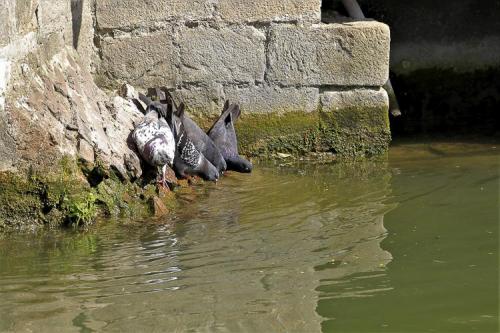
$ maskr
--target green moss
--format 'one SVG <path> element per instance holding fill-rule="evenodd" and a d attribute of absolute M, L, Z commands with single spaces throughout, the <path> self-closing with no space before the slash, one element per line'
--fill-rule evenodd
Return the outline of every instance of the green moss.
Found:
<path fill-rule="evenodd" d="M 391 139 L 389 127 L 389 122 L 387 110 L 378 108 L 343 108 L 338 110 L 322 111 L 320 115 L 321 147 L 324 149 L 330 150 L 342 156 L 369 156 L 378 155 L 386 151 Z"/>
<path fill-rule="evenodd" d="M 43 210 L 43 205 L 39 198 L 39 195 L 43 189 L 37 183 L 29 182 L 27 178 L 22 178 L 9 173 L 0 174 L 0 216 L 2 217 L 2 221 L 0 224 L 0 228 L 12 227 L 19 228 L 23 226 L 23 221 L 27 220 L 34 221 L 38 220 L 39 216 L 39 212 Z"/>
<path fill-rule="evenodd" d="M 239 143 L 239 148 L 242 154 L 252 156 L 267 157 L 277 152 L 301 155 L 311 152 L 331 152 L 343 156 L 368 156 L 380 154 L 386 151 L 390 140 L 390 134 L 387 110 L 379 108 L 344 108 L 338 110 L 314 112 L 310 113 L 298 112 L 291 112 L 283 114 L 258 114 L 246 115 L 238 122 L 236 127 Z"/>
<path fill-rule="evenodd" d="M 278 114 L 274 113 L 266 114 L 257 114 L 245 115 L 237 123 L 236 128 L 240 150 L 242 154 L 253 156 L 266 156 L 276 152 L 285 152 L 295 154 L 302 154 L 316 150 L 318 140 L 319 128 L 318 126 L 319 120 L 317 112 L 308 113 L 300 112 L 290 112 L 283 114 Z"/>
<path fill-rule="evenodd" d="M 121 181 L 110 172 L 99 165 L 82 168 L 80 164 L 69 158 L 65 158 L 60 161 L 60 167 L 56 170 L 31 170 L 26 174 L 0 173 L 0 231 L 6 229 L 16 229 L 20 230 L 40 226 L 58 227 L 63 225 L 76 226 L 85 226 L 90 224 L 100 217 L 112 218 L 129 217 L 134 219 L 147 217 L 153 214 L 150 203 L 152 198 L 159 198 L 168 209 L 175 208 L 175 194 L 170 192 L 164 193 L 158 193 L 155 185 L 149 185 L 143 188 L 137 184 Z M 92 175 L 98 174 L 103 178 L 95 186 L 91 186 L 88 180 L 95 180 Z"/>

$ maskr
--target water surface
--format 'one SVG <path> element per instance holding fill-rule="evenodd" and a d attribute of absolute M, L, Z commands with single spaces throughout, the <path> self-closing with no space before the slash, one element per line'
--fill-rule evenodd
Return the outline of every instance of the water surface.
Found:
<path fill-rule="evenodd" d="M 323 164 L 280 162 L 258 165 L 252 175 L 230 174 L 216 185 L 209 184 L 196 188 L 196 195 L 185 195 L 181 209 L 166 220 L 158 221 L 105 223 L 85 232 L 42 232 L 35 235 L 5 235 L 0 238 L 0 332 L 7 332 L 102 332 L 322 332 L 498 332 L 499 153 L 494 145 L 421 144 L 392 147 L 389 159 Z"/>

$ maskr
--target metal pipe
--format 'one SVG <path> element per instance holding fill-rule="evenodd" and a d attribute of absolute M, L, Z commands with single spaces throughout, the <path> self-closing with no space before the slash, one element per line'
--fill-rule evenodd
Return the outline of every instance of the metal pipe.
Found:
<path fill-rule="evenodd" d="M 400 107 L 398 102 L 390 80 L 389 78 L 383 87 L 387 91 L 389 98 L 389 109 L 392 116 L 396 117 L 401 115 Z M 366 18 L 361 8 L 356 0 L 341 0 L 347 12 L 350 17 L 356 19 L 361 20 Z"/>

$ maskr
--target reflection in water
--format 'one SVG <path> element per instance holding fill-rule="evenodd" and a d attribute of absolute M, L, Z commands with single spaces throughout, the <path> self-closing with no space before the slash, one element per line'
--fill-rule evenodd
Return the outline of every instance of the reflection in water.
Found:
<path fill-rule="evenodd" d="M 85 234 L 66 232 L 49 232 L 35 236 L 27 235 L 8 236 L 0 240 L 0 332 L 30 331 L 121 331 L 282 332 L 357 331 L 377 331 L 384 328 L 374 314 L 380 312 L 405 314 L 398 307 L 402 296 L 411 294 L 404 271 L 414 267 L 411 274 L 425 266 L 425 250 L 418 249 L 410 264 L 405 261 L 406 256 L 415 251 L 405 245 L 415 242 L 412 229 L 406 230 L 400 220 L 408 215 L 437 213 L 440 207 L 412 206 L 410 212 L 404 207 L 430 196 L 457 174 L 444 170 L 445 178 L 438 173 L 429 179 L 425 166 L 432 170 L 434 162 L 427 161 L 416 171 L 403 163 L 389 164 L 383 160 L 326 165 L 301 164 L 290 166 L 260 165 L 252 175 L 229 174 L 220 184 L 200 187 L 195 200 L 186 194 L 183 206 L 166 223 L 111 223 L 102 225 Z M 482 173 L 471 178 L 471 182 L 486 189 L 496 182 L 493 174 Z M 424 331 L 424 321 L 405 317 L 407 321 Z M 451 225 L 451 221 L 436 221 L 436 225 Z M 439 288 L 448 288 L 448 281 L 440 281 Z M 442 255 L 436 262 L 453 260 Z M 413 288 L 419 283 L 410 279 Z M 457 314 L 455 321 L 465 320 Z M 434 199 L 435 204 L 448 204 Z M 397 331 L 394 318 L 392 329 Z M 462 163 L 464 169 L 472 166 Z"/>
<path fill-rule="evenodd" d="M 340 282 L 336 280 L 322 283 L 318 312 L 327 319 L 321 324 L 324 332 L 498 332 L 498 300 L 499 274 L 498 270 L 499 218 L 499 183 L 500 161 L 495 145 L 458 145 L 434 144 L 405 146 L 392 149 L 390 159 L 392 192 L 390 201 L 398 203 L 398 207 L 384 215 L 384 225 L 390 231 L 380 246 L 390 252 L 394 258 L 387 267 L 386 274 L 378 277 L 364 273 L 352 275 Z M 369 288 L 385 290 L 374 297 L 357 298 L 353 297 L 335 298 L 339 295 L 344 296 L 348 290 L 356 291 Z"/>
<path fill-rule="evenodd" d="M 176 226 L 151 224 L 126 226 L 103 226 L 85 235 L 49 234 L 34 238 L 20 236 L 2 240 L 0 291 L 2 295 L 0 328 L 8 331 L 69 329 L 81 330 L 132 331 L 141 329 L 179 331 L 266 331 L 309 332 L 320 331 L 322 319 L 316 312 L 321 279 L 337 279 L 360 272 L 376 272 L 381 275 L 391 256 L 378 245 L 386 233 L 383 224 L 383 216 L 390 208 L 383 202 L 390 193 L 387 166 L 383 161 L 324 166 L 302 165 L 284 168 L 263 165 L 250 176 L 231 174 L 219 185 L 211 185 L 194 201 L 189 200 L 173 219 Z M 346 295 L 373 294 L 374 290 L 346 291 Z"/>

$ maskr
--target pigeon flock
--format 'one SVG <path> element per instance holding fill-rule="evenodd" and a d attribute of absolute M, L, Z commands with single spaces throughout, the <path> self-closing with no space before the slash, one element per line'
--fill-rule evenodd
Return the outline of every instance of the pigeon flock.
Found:
<path fill-rule="evenodd" d="M 166 88 L 149 89 L 147 96 L 139 93 L 139 100 L 134 101 L 144 114 L 143 118 L 136 126 L 132 134 L 133 139 L 139 153 L 145 162 L 156 169 L 158 174 L 158 183 L 162 186 L 167 186 L 165 174 L 168 168 L 173 169 L 177 177 L 182 179 L 192 176 L 198 176 L 206 180 L 215 181 L 227 170 L 248 173 L 252 171 L 252 164 L 238 154 L 237 139 L 234 124 L 238 119 L 241 113 L 239 105 L 226 102 L 220 116 L 206 134 L 186 113 L 184 103 L 176 104 L 172 96 Z M 145 104 L 146 108 L 142 107 L 141 102 Z"/>

